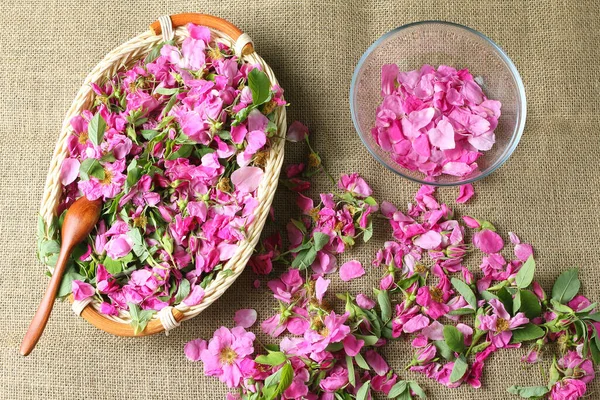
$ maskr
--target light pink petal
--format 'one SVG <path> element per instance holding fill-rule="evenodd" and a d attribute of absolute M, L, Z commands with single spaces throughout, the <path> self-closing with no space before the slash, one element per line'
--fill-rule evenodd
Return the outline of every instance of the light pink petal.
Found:
<path fill-rule="evenodd" d="M 514 252 L 517 258 L 522 261 L 526 261 L 532 254 L 533 256 L 533 249 L 531 245 L 529 244 L 517 244 L 516 246 L 515 244 Z"/>
<path fill-rule="evenodd" d="M 340 278 L 344 281 L 348 281 L 359 277 L 364 275 L 365 271 L 360 262 L 355 260 L 353 260 L 343 264 L 340 268 Z"/>
<path fill-rule="evenodd" d="M 381 69 L 381 91 L 382 95 L 390 95 L 396 91 L 396 81 L 398 76 L 399 70 L 398 65 L 394 64 L 384 64 Z"/>
<path fill-rule="evenodd" d="M 299 192 L 298 195 L 296 202 L 298 206 L 302 211 L 306 213 L 314 208 L 314 203 L 312 199 L 303 195 Z"/>
<path fill-rule="evenodd" d="M 240 309 L 235 313 L 234 320 L 236 326 L 240 326 L 244 328 L 249 328 L 254 325 L 257 319 L 257 314 L 256 310 L 252 309 Z"/>
<path fill-rule="evenodd" d="M 191 23 L 188 23 L 186 27 L 187 27 L 189 33 L 192 38 L 204 41 L 207 45 L 210 41 L 211 36 L 210 31 L 207 27 L 203 26 L 195 25 Z"/>
<path fill-rule="evenodd" d="M 456 147 L 454 135 L 454 129 L 451 123 L 447 119 L 443 119 L 438 122 L 436 127 L 429 130 L 428 133 L 431 144 L 437 147 L 442 150 L 454 149 Z"/>
<path fill-rule="evenodd" d="M 477 229 L 481 227 L 480 223 L 474 218 L 467 216 L 462 216 L 463 220 L 468 227 Z"/>
<path fill-rule="evenodd" d="M 482 103 L 484 97 L 480 86 L 474 81 L 466 81 L 462 87 L 461 94 L 464 96 L 466 100 L 475 105 L 478 105 Z"/>
<path fill-rule="evenodd" d="M 413 129 L 418 130 L 424 127 L 430 123 L 433 118 L 435 114 L 435 109 L 432 107 L 417 111 L 413 111 L 409 116 L 409 119 L 412 124 Z"/>
<path fill-rule="evenodd" d="M 466 203 L 474 194 L 474 189 L 472 185 L 473 184 L 468 184 L 464 185 L 461 185 L 459 191 L 459 195 L 457 199 L 456 198 L 457 203 Z"/>
<path fill-rule="evenodd" d="M 323 297 L 331 281 L 329 279 L 325 279 L 321 277 L 318 277 L 315 283 L 315 295 L 318 301 L 322 303 Z"/>
<path fill-rule="evenodd" d="M 375 307 L 376 303 L 376 302 L 363 294 L 358 294 L 356 297 L 356 302 L 361 308 L 369 310 Z"/>
<path fill-rule="evenodd" d="M 444 326 L 439 322 L 438 321 L 434 321 L 427 327 L 422 330 L 422 334 L 426 336 L 428 339 L 433 340 L 444 340 L 443 331 Z"/>
<path fill-rule="evenodd" d="M 422 314 L 418 314 L 406 322 L 403 327 L 403 331 L 406 333 L 413 333 L 418 331 L 428 326 L 430 321 L 429 318 Z"/>
<path fill-rule="evenodd" d="M 429 231 L 419 236 L 414 240 L 414 244 L 419 247 L 423 249 L 431 250 L 439 247 L 442 242 L 442 237 L 440 233 L 435 231 Z"/>
<path fill-rule="evenodd" d="M 472 136 L 468 137 L 468 141 L 472 146 L 478 150 L 485 151 L 490 150 L 493 146 L 495 142 L 495 135 L 493 131 L 489 131 L 478 136 Z"/>
<path fill-rule="evenodd" d="M 262 169 L 257 167 L 245 166 L 233 172 L 231 176 L 231 181 L 236 189 L 237 190 L 243 193 L 249 193 L 255 191 L 258 187 L 262 178 L 264 173 Z"/>
<path fill-rule="evenodd" d="M 195 339 L 185 344 L 184 349 L 184 353 L 187 359 L 191 361 L 195 362 L 200 360 L 202 351 L 206 350 L 207 346 L 207 342 L 202 339 Z"/>
<path fill-rule="evenodd" d="M 73 182 L 79 175 L 80 163 L 77 159 L 71 158 L 66 158 L 63 162 L 61 166 L 60 173 L 60 180 L 63 186 L 65 186 Z"/>
<path fill-rule="evenodd" d="M 266 136 L 264 132 L 259 130 L 249 132 L 246 136 L 248 143 L 247 150 L 254 153 L 261 149 L 265 145 L 266 141 Z"/>
<path fill-rule="evenodd" d="M 451 161 L 443 165 L 442 170 L 445 173 L 449 175 L 462 177 L 472 172 L 473 168 L 468 164 L 464 162 Z"/>

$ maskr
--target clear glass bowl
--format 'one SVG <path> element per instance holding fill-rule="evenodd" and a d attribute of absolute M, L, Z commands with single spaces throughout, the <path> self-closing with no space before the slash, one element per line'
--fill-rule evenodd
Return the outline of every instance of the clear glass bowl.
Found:
<path fill-rule="evenodd" d="M 475 30 L 457 24 L 439 21 L 425 21 L 405 25 L 385 34 L 369 47 L 360 60 L 354 72 L 350 90 L 350 104 L 353 123 L 364 144 L 372 155 L 382 164 L 399 175 L 419 183 L 440 186 L 451 186 L 469 183 L 485 177 L 502 165 L 515 150 L 524 129 L 526 114 L 526 101 L 524 87 L 520 76 L 515 66 L 501 48 L 488 38 Z M 477 161 L 479 168 L 468 176 L 458 177 L 443 174 L 437 177 L 429 178 L 419 171 L 412 171 L 398 165 L 387 152 L 380 148 L 371 135 L 371 130 L 375 125 L 376 109 L 381 102 L 381 66 L 390 63 L 396 63 L 401 71 L 416 70 L 426 63 L 436 67 L 442 64 L 452 66 L 458 69 L 467 68 L 479 82 L 488 98 L 502 102 L 501 116 L 495 129 L 496 141 L 492 149 L 486 152 Z"/>

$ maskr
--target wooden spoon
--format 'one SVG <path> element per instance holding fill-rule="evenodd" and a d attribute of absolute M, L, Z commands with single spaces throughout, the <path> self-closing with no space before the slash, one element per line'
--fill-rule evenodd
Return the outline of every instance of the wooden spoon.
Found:
<path fill-rule="evenodd" d="M 20 353 L 26 357 L 33 350 L 42 334 L 49 318 L 69 257 L 74 246 L 86 238 L 99 220 L 103 202 L 99 200 L 90 201 L 83 195 L 70 206 L 65 216 L 61 232 L 61 247 L 57 262 L 49 284 L 44 296 L 33 318 L 20 347 Z"/>

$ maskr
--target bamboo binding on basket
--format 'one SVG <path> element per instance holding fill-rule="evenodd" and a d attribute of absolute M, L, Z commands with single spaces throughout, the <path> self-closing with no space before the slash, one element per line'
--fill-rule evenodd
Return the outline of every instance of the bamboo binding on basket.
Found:
<path fill-rule="evenodd" d="M 70 125 L 71 118 L 93 104 L 94 96 L 90 83 L 98 83 L 107 80 L 122 68 L 130 66 L 143 57 L 157 44 L 169 35 L 178 42 L 183 41 L 187 35 L 186 24 L 191 23 L 210 28 L 213 39 L 225 42 L 233 48 L 238 56 L 248 63 L 261 65 L 273 85 L 278 83 L 271 69 L 262 58 L 255 53 L 251 39 L 234 25 L 227 21 L 211 15 L 192 13 L 185 13 L 162 18 L 150 25 L 150 29 L 111 51 L 105 57 L 88 75 L 66 115 L 52 158 L 45 186 L 40 212 L 43 219 L 50 225 L 61 196 L 62 190 L 59 177 L 60 167 L 67 154 L 66 139 L 72 132 Z M 148 324 L 144 331 L 135 335 L 131 326 L 128 312 L 121 311 L 118 316 L 107 316 L 99 312 L 100 304 L 96 298 L 88 302 L 73 302 L 73 296 L 68 296 L 74 311 L 96 327 L 114 335 L 123 336 L 145 336 L 154 334 L 177 327 L 180 322 L 198 315 L 207 307 L 221 296 L 243 271 L 255 247 L 269 212 L 277 186 L 280 171 L 282 166 L 285 140 L 276 140 L 273 145 L 266 163 L 264 176 L 259 186 L 257 196 L 260 204 L 255 211 L 255 221 L 248 227 L 246 239 L 239 243 L 238 252 L 224 265 L 224 270 L 230 269 L 234 274 L 224 277 L 220 274 L 205 288 L 205 296 L 200 304 L 190 307 L 181 304 L 161 310 Z M 278 137 L 285 137 L 286 125 L 286 114 L 284 106 L 276 110 L 275 121 L 278 128 Z"/>

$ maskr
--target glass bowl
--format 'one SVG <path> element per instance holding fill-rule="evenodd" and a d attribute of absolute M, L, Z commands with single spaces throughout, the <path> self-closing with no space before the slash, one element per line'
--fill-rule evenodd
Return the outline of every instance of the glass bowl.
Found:
<path fill-rule="evenodd" d="M 439 186 L 452 186 L 470 183 L 487 176 L 502 165 L 514 151 L 521 137 L 524 128 L 526 115 L 526 101 L 524 87 L 520 76 L 515 66 L 501 48 L 488 38 L 477 31 L 461 25 L 440 21 L 425 21 L 405 25 L 387 33 L 370 46 L 361 58 L 354 71 L 350 91 L 350 105 L 353 122 L 362 141 L 372 155 L 382 164 L 399 175 L 418 183 Z M 442 64 L 452 66 L 458 69 L 467 68 L 478 82 L 489 99 L 498 100 L 502 103 L 501 115 L 495 130 L 496 141 L 492 149 L 484 153 L 477 161 L 479 168 L 467 176 L 459 177 L 444 174 L 429 178 L 420 171 L 412 171 L 401 166 L 392 159 L 389 153 L 380 148 L 371 135 L 371 129 L 375 126 L 376 110 L 381 103 L 381 66 L 390 63 L 398 64 L 400 72 L 418 69 L 426 63 L 436 67 Z"/>

